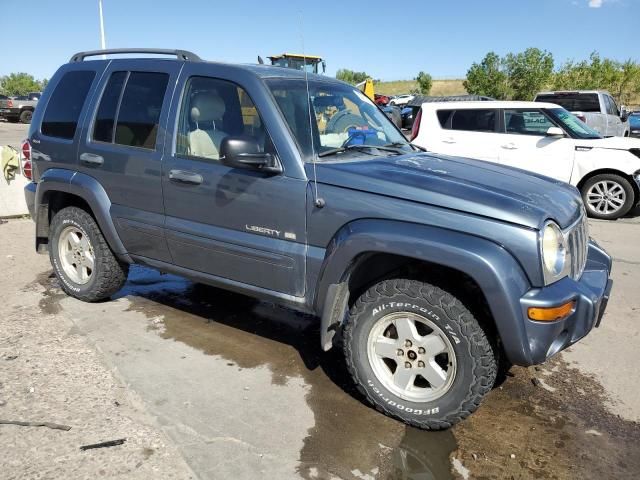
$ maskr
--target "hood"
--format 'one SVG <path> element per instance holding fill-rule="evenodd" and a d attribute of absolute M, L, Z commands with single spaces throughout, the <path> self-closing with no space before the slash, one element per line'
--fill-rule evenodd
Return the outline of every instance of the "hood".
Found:
<path fill-rule="evenodd" d="M 548 219 L 554 219 L 563 229 L 573 223 L 580 215 L 582 200 L 577 190 L 568 184 L 518 169 L 478 160 L 425 153 L 416 153 L 406 155 L 360 160 L 316 163 L 318 182 L 416 202 L 469 213 L 537 229 Z M 312 175 L 311 169 L 307 172 Z"/>
<path fill-rule="evenodd" d="M 582 146 L 592 148 L 618 149 L 619 150 L 640 149 L 640 139 L 627 137 L 606 137 L 608 138 L 590 139 L 576 139 L 574 144 L 578 147 Z"/>

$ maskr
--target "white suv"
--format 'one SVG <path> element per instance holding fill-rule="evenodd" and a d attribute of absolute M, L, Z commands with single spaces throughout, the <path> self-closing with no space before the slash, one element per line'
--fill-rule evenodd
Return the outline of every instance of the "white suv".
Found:
<path fill-rule="evenodd" d="M 640 201 L 640 139 L 618 137 L 604 138 L 562 107 L 551 103 L 483 101 L 479 102 L 458 102 L 424 103 L 415 119 L 411 137 L 414 144 L 436 153 L 480 159 L 520 168 L 570 183 L 580 190 L 589 215 L 596 218 L 613 219 L 623 216 Z"/>

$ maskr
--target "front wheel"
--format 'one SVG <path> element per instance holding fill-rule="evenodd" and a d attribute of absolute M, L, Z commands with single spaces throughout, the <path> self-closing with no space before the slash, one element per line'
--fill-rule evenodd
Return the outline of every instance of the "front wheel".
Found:
<path fill-rule="evenodd" d="M 415 427 L 432 430 L 448 428 L 466 417 L 476 409 L 495 382 L 497 367 L 495 354 L 483 330 L 473 316 L 457 298 L 435 286 L 413 280 L 395 279 L 381 282 L 372 287 L 359 298 L 351 310 L 344 332 L 344 351 L 348 368 L 358 388 L 370 403 L 382 412 Z"/>
<path fill-rule="evenodd" d="M 611 220 L 619 218 L 627 214 L 634 205 L 635 193 L 631 184 L 626 178 L 615 174 L 600 174 L 588 179 L 582 187 L 581 192 L 587 212 L 591 217 L 601 219 Z"/>

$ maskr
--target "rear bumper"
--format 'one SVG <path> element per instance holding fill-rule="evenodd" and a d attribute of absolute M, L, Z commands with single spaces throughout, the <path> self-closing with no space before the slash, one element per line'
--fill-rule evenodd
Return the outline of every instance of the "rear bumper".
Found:
<path fill-rule="evenodd" d="M 0 117 L 5 118 L 10 118 L 19 117 L 20 113 L 20 109 L 16 108 L 0 108 Z"/>
<path fill-rule="evenodd" d="M 35 202 L 37 186 L 36 182 L 29 182 L 24 188 L 24 193 L 27 206 L 32 219 L 35 221 L 36 218 L 35 213 Z"/>
<path fill-rule="evenodd" d="M 525 324 L 525 333 L 527 337 L 528 352 L 522 358 L 510 359 L 514 364 L 529 365 L 539 364 L 583 338 L 594 328 L 599 326 L 607 306 L 612 285 L 612 281 L 609 277 L 611 269 L 611 257 L 592 240 L 589 246 L 587 265 L 581 278 L 577 281 L 568 277 L 544 288 L 530 290 L 520 300 L 522 314 Z M 566 319 L 554 322 L 544 322 L 529 320 L 527 312 L 529 307 L 552 307 L 561 305 L 572 300 L 576 302 L 574 310 Z"/>

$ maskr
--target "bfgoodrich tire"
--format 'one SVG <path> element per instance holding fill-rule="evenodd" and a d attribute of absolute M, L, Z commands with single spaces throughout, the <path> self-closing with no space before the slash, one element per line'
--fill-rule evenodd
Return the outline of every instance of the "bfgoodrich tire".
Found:
<path fill-rule="evenodd" d="M 484 396 L 493 386 L 497 372 L 496 356 L 484 332 L 469 310 L 454 296 L 432 285 L 412 280 L 394 279 L 377 283 L 359 298 L 351 309 L 344 333 L 344 352 L 348 368 L 358 388 L 375 408 L 410 425 L 423 429 L 436 430 L 448 428 L 465 418 L 478 408 Z"/>
<path fill-rule="evenodd" d="M 621 217 L 625 215 L 629 212 L 636 202 L 634 189 L 629 181 L 625 178 L 619 175 L 613 174 L 599 174 L 588 179 L 581 188 L 581 193 L 588 215 L 594 218 L 609 220 L 613 220 Z"/>
<path fill-rule="evenodd" d="M 108 298 L 122 288 L 127 278 L 128 272 L 128 265 L 117 260 L 113 253 L 110 249 L 93 217 L 83 209 L 75 207 L 69 207 L 59 210 L 51 221 L 49 237 L 49 251 L 51 263 L 63 289 L 68 295 L 87 302 L 94 302 Z"/>

